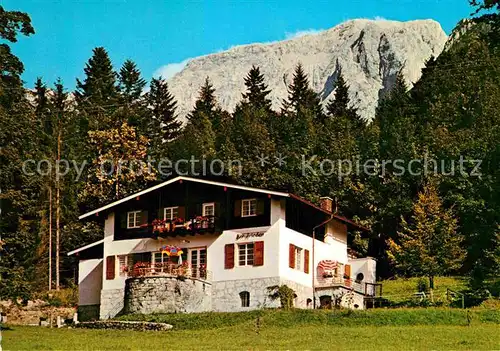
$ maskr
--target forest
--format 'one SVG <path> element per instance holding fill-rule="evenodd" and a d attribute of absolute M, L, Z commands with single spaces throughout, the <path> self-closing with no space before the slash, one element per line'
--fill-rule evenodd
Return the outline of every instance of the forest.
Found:
<path fill-rule="evenodd" d="M 0 222 L 0 298 L 17 298 L 28 300 L 34 292 L 74 285 L 75 258 L 67 256 L 67 252 L 102 238 L 102 223 L 77 220 L 80 214 L 168 178 L 155 167 L 139 161 L 139 170 L 117 167 L 122 161 L 169 160 L 240 160 L 239 168 L 224 168 L 222 177 L 241 184 L 272 189 L 285 189 L 316 203 L 322 195 L 334 198 L 337 212 L 353 219 L 372 230 L 368 236 L 352 232 L 349 245 L 357 253 L 377 257 L 380 279 L 396 276 L 422 276 L 431 279 L 436 276 L 454 274 L 468 276 L 470 292 L 480 295 L 488 294 L 490 280 L 500 275 L 500 90 L 500 2 L 471 0 L 477 11 L 471 18 L 460 22 L 442 54 L 427 61 L 421 78 L 410 87 L 401 74 L 396 76 L 394 87 L 380 98 L 374 120 L 367 124 L 349 102 L 349 84 L 340 74 L 336 82 L 335 98 L 325 106 L 310 86 L 308 77 L 298 61 L 281 110 L 272 109 L 265 75 L 254 65 L 243 78 L 246 88 L 234 112 L 224 111 L 218 104 L 215 90 L 208 76 L 199 91 L 199 97 L 183 124 L 178 118 L 176 97 L 170 93 L 167 81 L 161 78 L 146 80 L 133 60 L 126 60 L 119 68 L 114 67 L 105 48 L 97 46 L 90 55 L 74 91 L 68 91 L 62 81 L 47 82 L 40 78 L 35 82 L 22 82 L 23 64 L 10 50 L 20 36 L 36 35 L 29 14 L 0 8 Z M 303 173 L 303 159 L 310 160 L 311 169 L 320 169 L 323 160 L 374 160 L 371 172 L 347 172 L 345 163 L 322 172 Z M 406 165 L 417 159 L 419 170 L 438 170 L 431 172 L 402 172 L 395 162 L 387 163 L 382 160 L 399 160 Z M 198 174 L 199 165 L 176 171 Z M 273 162 L 276 155 L 287 156 L 284 164 Z M 271 158 L 264 167 L 259 161 L 263 154 Z"/>

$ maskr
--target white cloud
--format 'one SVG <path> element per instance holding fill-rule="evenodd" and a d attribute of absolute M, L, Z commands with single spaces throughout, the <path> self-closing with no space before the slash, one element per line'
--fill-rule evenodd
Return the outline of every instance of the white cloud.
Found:
<path fill-rule="evenodd" d="M 177 63 L 172 63 L 162 66 L 156 70 L 153 74 L 154 78 L 162 77 L 167 80 L 171 78 L 176 74 L 183 70 L 185 66 L 186 66 L 190 59 L 189 58 Z"/>
<path fill-rule="evenodd" d="M 304 30 L 300 30 L 295 32 L 286 32 L 285 35 L 285 39 L 287 40 L 301 37 L 307 35 L 315 35 L 325 30 L 322 29 L 308 29 Z"/>

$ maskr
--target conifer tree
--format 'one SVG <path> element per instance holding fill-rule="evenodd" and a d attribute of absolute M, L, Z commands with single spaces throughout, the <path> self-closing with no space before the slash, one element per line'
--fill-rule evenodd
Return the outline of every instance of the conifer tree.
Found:
<path fill-rule="evenodd" d="M 389 239 L 389 258 L 395 261 L 397 267 L 408 274 L 416 276 L 425 276 L 429 278 L 430 288 L 434 289 L 434 277 L 455 272 L 461 267 L 465 256 L 465 251 L 461 246 L 463 239 L 457 232 L 457 220 L 450 209 L 444 208 L 435 185 L 431 183 L 427 183 L 419 194 L 417 199 L 413 206 L 413 211 L 409 222 L 402 217 L 401 228 L 397 240 Z"/>
<path fill-rule="evenodd" d="M 217 104 L 215 96 L 215 90 L 209 78 L 207 76 L 203 85 L 200 89 L 199 96 L 195 103 L 194 109 L 190 113 L 187 117 L 188 121 L 192 121 L 196 124 L 197 115 L 202 113 L 212 122 L 216 118 L 215 115 Z"/>
<path fill-rule="evenodd" d="M 106 50 L 102 47 L 96 47 L 93 51 L 93 55 L 88 61 L 84 69 L 85 77 L 83 82 L 77 79 L 75 98 L 79 109 L 82 113 L 83 134 L 90 130 L 107 128 L 120 122 L 113 123 L 112 112 L 116 110 L 119 99 L 118 88 L 116 84 L 116 74 L 113 69 L 112 63 Z"/>
<path fill-rule="evenodd" d="M 316 119 L 322 119 L 322 109 L 319 96 L 310 88 L 309 80 L 300 62 L 295 69 L 292 81 L 288 88 L 288 98 L 284 102 L 284 110 L 289 111 L 290 109 L 296 113 L 300 112 L 302 110 L 308 110 L 312 112 Z"/>
<path fill-rule="evenodd" d="M 349 117 L 354 120 L 359 120 L 356 109 L 350 106 L 349 87 L 345 81 L 345 80 L 340 69 L 336 81 L 335 94 L 334 99 L 327 104 L 326 108 L 328 116 L 335 117 L 339 117 L 344 116 Z"/>
<path fill-rule="evenodd" d="M 244 101 L 251 105 L 253 107 L 259 109 L 261 108 L 267 111 L 271 110 L 271 102 L 268 96 L 271 91 L 268 88 L 264 81 L 264 77 L 260 70 L 258 66 L 252 66 L 252 68 L 244 79 L 247 91 L 242 94 Z"/>
<path fill-rule="evenodd" d="M 122 95 L 123 100 L 128 104 L 131 104 L 135 101 L 139 99 L 144 88 L 147 82 L 141 77 L 141 73 L 134 62 L 131 60 L 126 60 L 122 66 L 119 72 L 119 89 Z"/>
<path fill-rule="evenodd" d="M 163 150 L 165 142 L 171 142 L 179 136 L 182 124 L 177 118 L 176 112 L 177 106 L 177 102 L 174 97 L 170 92 L 166 81 L 161 77 L 157 79 L 153 78 L 150 84 L 150 90 L 146 95 L 146 100 L 150 113 L 150 117 L 147 131 L 147 135 L 151 143 L 152 154 L 156 157 L 164 157 L 165 153 Z"/>

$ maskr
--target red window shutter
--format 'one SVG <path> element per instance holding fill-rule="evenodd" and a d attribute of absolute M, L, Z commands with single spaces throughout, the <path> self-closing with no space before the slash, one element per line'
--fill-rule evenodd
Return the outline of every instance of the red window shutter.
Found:
<path fill-rule="evenodd" d="M 305 250 L 304 253 L 304 271 L 307 275 L 309 272 L 309 250 Z"/>
<path fill-rule="evenodd" d="M 290 244 L 289 247 L 289 267 L 291 268 L 295 268 L 295 246 L 292 244 Z"/>
<path fill-rule="evenodd" d="M 108 256 L 106 259 L 106 279 L 109 280 L 113 280 L 115 277 L 115 256 Z"/>
<path fill-rule="evenodd" d="M 236 200 L 234 204 L 234 216 L 237 217 L 241 217 L 242 207 L 242 201 L 240 200 Z"/>
<path fill-rule="evenodd" d="M 234 256 L 234 244 L 226 244 L 225 247 L 225 269 L 230 269 L 234 268 L 235 257 Z"/>
<path fill-rule="evenodd" d="M 264 263 L 264 242 L 262 241 L 256 241 L 258 242 L 254 242 L 254 266 L 262 266 Z"/>
<path fill-rule="evenodd" d="M 348 264 L 345 265 L 344 274 L 344 278 L 346 279 L 350 279 L 351 273 L 351 266 Z"/>

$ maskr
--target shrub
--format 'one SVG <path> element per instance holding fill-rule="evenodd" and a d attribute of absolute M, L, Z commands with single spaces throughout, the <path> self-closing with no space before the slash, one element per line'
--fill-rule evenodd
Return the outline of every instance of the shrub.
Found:
<path fill-rule="evenodd" d="M 416 287 L 416 288 L 418 292 L 426 292 L 429 290 L 429 286 L 428 279 L 424 278 L 425 277 L 421 277 L 417 280 Z"/>

